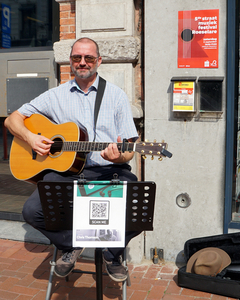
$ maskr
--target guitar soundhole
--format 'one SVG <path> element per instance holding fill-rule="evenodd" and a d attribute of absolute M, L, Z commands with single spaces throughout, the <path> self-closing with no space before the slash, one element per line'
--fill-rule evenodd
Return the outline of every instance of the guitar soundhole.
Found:
<path fill-rule="evenodd" d="M 54 143 L 51 147 L 50 151 L 51 155 L 55 155 L 53 156 L 59 155 L 60 151 L 61 152 L 63 144 L 63 142 L 61 138 L 56 138 L 52 140 L 55 142 Z"/>

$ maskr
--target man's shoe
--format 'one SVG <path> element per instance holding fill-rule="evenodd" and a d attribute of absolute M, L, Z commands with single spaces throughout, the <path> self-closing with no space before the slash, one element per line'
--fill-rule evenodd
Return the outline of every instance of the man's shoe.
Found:
<path fill-rule="evenodd" d="M 112 264 L 113 259 L 114 261 L 114 257 L 113 255 L 110 251 L 106 250 L 104 250 L 103 253 L 103 260 L 105 263 L 106 264 Z"/>
<path fill-rule="evenodd" d="M 72 271 L 73 270 L 77 259 L 84 250 L 84 248 L 78 250 L 74 249 L 68 252 L 65 252 L 62 256 L 62 257 L 57 260 L 54 270 L 54 272 L 57 276 L 61 277 L 65 277 L 69 275 Z"/>
<path fill-rule="evenodd" d="M 111 279 L 117 282 L 122 282 L 126 280 L 128 276 L 128 273 L 127 268 L 122 265 L 121 258 L 115 259 L 109 251 L 103 251 L 103 259 L 105 263 L 106 267 L 106 270 L 108 274 Z"/>

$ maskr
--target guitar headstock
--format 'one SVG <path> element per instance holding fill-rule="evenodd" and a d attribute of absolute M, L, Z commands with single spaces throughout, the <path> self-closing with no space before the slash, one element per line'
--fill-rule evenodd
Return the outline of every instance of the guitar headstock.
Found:
<path fill-rule="evenodd" d="M 173 154 L 168 151 L 167 150 L 167 143 L 163 142 L 157 143 L 156 141 L 152 142 L 144 141 L 146 142 L 140 142 L 136 144 L 136 146 L 135 151 L 141 154 L 144 159 L 148 158 L 145 156 L 150 155 L 152 160 L 154 159 L 154 156 L 158 156 L 160 161 L 164 158 L 162 157 L 167 157 L 171 158 Z"/>

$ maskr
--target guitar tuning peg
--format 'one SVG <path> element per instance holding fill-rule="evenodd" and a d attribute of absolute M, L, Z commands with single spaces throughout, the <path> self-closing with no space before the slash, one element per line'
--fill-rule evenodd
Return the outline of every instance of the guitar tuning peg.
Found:
<path fill-rule="evenodd" d="M 145 142 L 148 142 L 148 139 L 145 139 Z"/>
<path fill-rule="evenodd" d="M 161 156 L 157 159 L 160 161 L 164 160 L 163 159 Z"/>
<path fill-rule="evenodd" d="M 162 143 L 165 143 L 164 139 L 163 141 L 162 139 Z"/>
<path fill-rule="evenodd" d="M 144 155 L 141 157 L 145 160 L 147 158 L 146 155 Z"/>
<path fill-rule="evenodd" d="M 151 159 L 152 160 L 154 160 L 154 156 L 152 154 Z"/>
<path fill-rule="evenodd" d="M 156 143 L 156 139 L 154 139 L 154 143 Z"/>

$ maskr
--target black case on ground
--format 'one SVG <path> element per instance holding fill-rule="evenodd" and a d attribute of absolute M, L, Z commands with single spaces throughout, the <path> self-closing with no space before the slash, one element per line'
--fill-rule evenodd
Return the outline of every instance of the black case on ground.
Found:
<path fill-rule="evenodd" d="M 240 233 L 234 233 L 232 234 L 225 234 L 212 236 L 201 238 L 197 238 L 191 239 L 186 242 L 184 246 L 184 255 L 187 261 L 194 253 L 204 248 L 211 247 L 216 247 L 221 249 L 228 253 L 231 259 L 231 265 L 226 268 L 219 274 L 215 277 L 200 275 L 186 272 L 186 266 L 182 267 L 178 270 L 178 285 L 182 287 L 205 292 L 216 294 L 223 296 L 235 298 L 240 299 Z"/>

